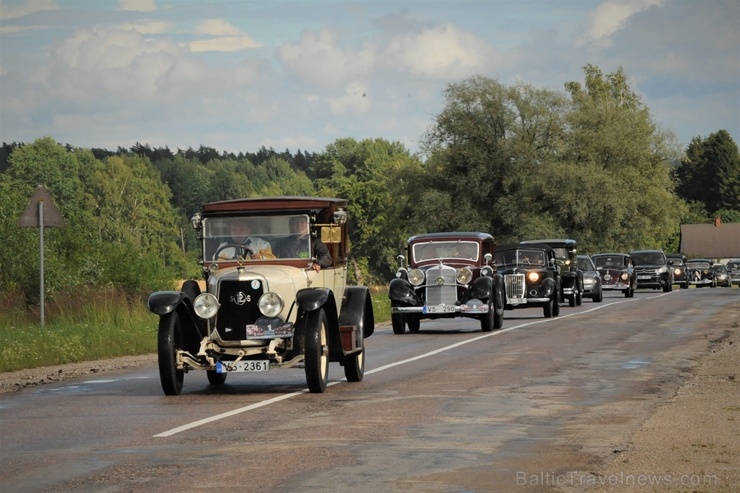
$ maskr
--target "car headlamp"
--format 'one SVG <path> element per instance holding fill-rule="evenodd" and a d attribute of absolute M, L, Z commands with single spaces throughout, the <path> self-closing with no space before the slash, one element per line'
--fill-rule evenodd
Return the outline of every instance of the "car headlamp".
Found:
<path fill-rule="evenodd" d="M 193 304 L 194 311 L 200 318 L 209 319 L 216 315 L 220 307 L 220 305 L 216 297 L 210 293 L 202 293 L 196 297 Z"/>
<path fill-rule="evenodd" d="M 657 272 L 655 273 L 660 274 L 668 272 L 668 270 L 666 266 L 662 266 L 655 271 Z"/>
<path fill-rule="evenodd" d="M 679 268 L 675 268 L 674 271 L 674 275 L 680 275 L 681 271 Z"/>
<path fill-rule="evenodd" d="M 481 276 L 484 276 L 489 277 L 493 276 L 493 268 L 487 265 L 481 268 Z"/>
<path fill-rule="evenodd" d="M 532 283 L 536 283 L 540 278 L 540 274 L 537 272 L 532 271 L 527 274 L 527 276 L 528 280 Z"/>
<path fill-rule="evenodd" d="M 626 273 L 622 273 L 621 276 L 620 275 L 622 281 L 627 281 L 629 279 L 629 275 Z"/>
<path fill-rule="evenodd" d="M 462 268 L 457 270 L 456 275 L 456 279 L 458 283 L 466 285 L 471 282 L 473 275 L 471 269 L 467 268 Z"/>
<path fill-rule="evenodd" d="M 421 285 L 424 281 L 424 272 L 419 269 L 412 269 L 408 274 L 408 280 L 412 285 L 417 286 Z"/>
<path fill-rule="evenodd" d="M 258 302 L 258 306 L 261 313 L 267 317 L 273 318 L 278 316 L 282 311 L 284 307 L 284 303 L 281 297 L 277 293 L 271 292 L 265 292 L 260 298 Z"/>

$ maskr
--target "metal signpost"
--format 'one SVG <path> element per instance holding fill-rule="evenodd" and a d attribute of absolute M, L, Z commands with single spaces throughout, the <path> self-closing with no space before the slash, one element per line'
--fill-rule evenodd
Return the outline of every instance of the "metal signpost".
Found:
<path fill-rule="evenodd" d="M 44 324 L 45 282 L 44 279 L 44 226 L 53 227 L 64 228 L 64 220 L 60 212 L 54 204 L 44 185 L 38 185 L 31 198 L 18 223 L 19 227 L 32 228 L 38 227 L 40 231 L 40 321 L 42 328 Z"/>

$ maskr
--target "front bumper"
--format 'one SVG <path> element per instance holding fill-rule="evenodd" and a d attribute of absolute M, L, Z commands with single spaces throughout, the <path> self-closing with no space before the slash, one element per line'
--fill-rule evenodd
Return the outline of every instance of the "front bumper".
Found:
<path fill-rule="evenodd" d="M 395 306 L 391 307 L 391 314 L 407 314 L 411 313 L 415 314 L 432 315 L 471 315 L 486 314 L 490 311 L 488 305 L 479 300 L 471 300 L 464 304 L 446 304 L 432 305 L 410 306 Z"/>

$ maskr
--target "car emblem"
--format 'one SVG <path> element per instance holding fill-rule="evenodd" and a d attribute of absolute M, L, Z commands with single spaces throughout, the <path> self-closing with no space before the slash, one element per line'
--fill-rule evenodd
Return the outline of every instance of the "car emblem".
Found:
<path fill-rule="evenodd" d="M 251 283 L 251 287 L 254 291 L 255 290 L 259 289 L 260 285 L 260 281 L 258 280 L 252 280 Z"/>
<path fill-rule="evenodd" d="M 247 298 L 246 294 L 240 291 L 239 290 L 232 298 L 232 299 L 235 304 L 240 306 L 245 304 L 247 302 Z"/>

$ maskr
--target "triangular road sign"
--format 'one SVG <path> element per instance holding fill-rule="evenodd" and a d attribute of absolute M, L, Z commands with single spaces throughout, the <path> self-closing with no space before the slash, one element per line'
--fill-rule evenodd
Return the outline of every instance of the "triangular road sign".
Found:
<path fill-rule="evenodd" d="M 59 210 L 54 204 L 51 197 L 46 189 L 44 185 L 38 185 L 33 194 L 28 205 L 23 212 L 19 221 L 18 226 L 28 228 L 36 228 L 40 227 L 39 214 L 39 203 L 43 203 L 43 219 L 44 227 L 53 227 L 64 228 L 64 220 Z"/>

